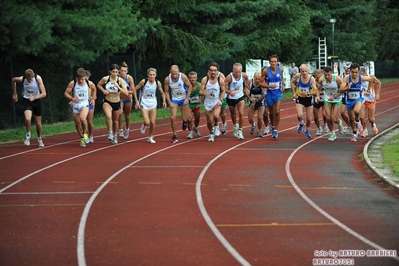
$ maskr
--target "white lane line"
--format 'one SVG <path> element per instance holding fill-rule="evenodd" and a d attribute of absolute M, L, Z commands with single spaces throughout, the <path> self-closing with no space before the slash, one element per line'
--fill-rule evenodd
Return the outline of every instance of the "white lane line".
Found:
<path fill-rule="evenodd" d="M 127 169 L 131 167 L 135 164 L 152 156 L 156 154 L 164 151 L 184 144 L 190 142 L 198 140 L 199 138 L 190 140 L 184 142 L 178 143 L 172 145 L 156 151 L 142 157 L 127 165 L 116 172 L 111 176 L 95 191 L 86 204 L 81 217 L 78 230 L 77 243 L 77 250 L 78 266 L 86 266 L 85 249 L 85 229 L 87 222 L 87 220 L 91 207 L 96 199 L 97 197 L 107 184 L 111 182 L 114 178 Z M 204 136 L 200 138 L 205 138 Z"/>
<path fill-rule="evenodd" d="M 226 150 L 215 157 L 210 161 L 208 163 L 204 168 L 200 174 L 197 180 L 196 185 L 196 194 L 197 202 L 200 211 L 205 221 L 213 233 L 216 237 L 232 256 L 242 265 L 250 265 L 250 263 L 242 257 L 239 253 L 228 241 L 218 229 L 212 220 L 208 213 L 206 209 L 203 201 L 201 187 L 203 179 L 206 173 L 212 164 L 221 157 L 230 151 L 236 149 L 236 148 L 249 143 L 256 140 L 262 140 L 262 138 L 254 138 L 243 142 Z M 291 130 L 297 126 L 289 128 L 279 131 L 280 132 Z"/>
<path fill-rule="evenodd" d="M 360 234 L 356 232 L 325 211 L 309 198 L 301 189 L 296 183 L 290 171 L 290 165 L 293 158 L 298 151 L 305 146 L 323 137 L 321 136 L 310 140 L 301 145 L 293 151 L 289 157 L 286 162 L 285 167 L 286 174 L 291 184 L 301 197 L 310 205 L 320 213 L 328 219 L 334 223 L 342 229 L 356 238 L 375 249 L 380 250 L 387 250 L 382 247 L 368 239 L 364 237 Z M 399 261 L 399 257 L 397 256 L 392 258 Z M 396 108 L 392 108 L 380 113 L 380 114 Z"/>
<path fill-rule="evenodd" d="M 68 192 L 67 191 L 63 192 L 5 192 L 0 194 L 0 196 L 3 195 L 60 195 L 77 194 L 92 194 L 95 192 L 91 191 L 71 192 Z"/>

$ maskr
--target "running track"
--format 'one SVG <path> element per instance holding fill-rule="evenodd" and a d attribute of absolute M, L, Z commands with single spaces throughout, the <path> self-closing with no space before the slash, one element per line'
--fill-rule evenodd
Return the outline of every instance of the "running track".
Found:
<path fill-rule="evenodd" d="M 349 250 L 360 252 L 383 250 L 397 252 L 399 240 L 399 193 L 383 184 L 367 169 L 359 156 L 368 138 L 351 143 L 349 134 L 339 136 L 335 142 L 329 142 L 326 135 L 316 138 L 314 123 L 311 128 L 312 140 L 296 132 L 295 104 L 290 100 L 284 100 L 282 106 L 279 140 L 274 140 L 269 135 L 262 139 L 249 135 L 249 122 L 245 124 L 245 140 L 241 141 L 232 136 L 230 119 L 228 135 L 217 137 L 214 143 L 207 142 L 204 115 L 201 119 L 201 131 L 204 137 L 186 140 L 187 132 L 179 131 L 179 142 L 171 145 L 171 128 L 168 120 L 158 120 L 155 135 L 156 144 L 146 143 L 146 135 L 139 134 L 139 124 L 133 124 L 129 141 L 121 140 L 115 147 L 109 142 L 103 129 L 96 131 L 95 143 L 81 149 L 76 133 L 43 138 L 46 148 L 38 149 L 34 139 L 30 147 L 25 147 L 22 142 L 0 144 L 0 265 L 293 265 L 312 265 L 313 259 L 332 257 L 322 252 Z M 399 122 L 399 106 L 398 83 L 383 85 L 376 117 L 378 126 L 381 131 Z M 342 258 L 350 258 L 355 265 L 399 265 L 399 255 L 381 257 L 357 256 L 348 253 Z"/>

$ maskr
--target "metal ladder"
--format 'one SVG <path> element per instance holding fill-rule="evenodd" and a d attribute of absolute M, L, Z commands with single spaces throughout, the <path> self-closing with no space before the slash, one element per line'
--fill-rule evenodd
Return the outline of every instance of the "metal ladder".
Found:
<path fill-rule="evenodd" d="M 327 66 L 327 52 L 326 37 L 324 37 L 324 39 L 319 38 L 318 52 L 319 60 L 318 62 L 319 64 L 318 68 L 322 68 L 326 66 Z"/>

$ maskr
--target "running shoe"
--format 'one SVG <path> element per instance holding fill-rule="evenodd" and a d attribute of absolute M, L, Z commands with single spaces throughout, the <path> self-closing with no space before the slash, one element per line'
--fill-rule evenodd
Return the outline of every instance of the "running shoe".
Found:
<path fill-rule="evenodd" d="M 300 133 L 302 132 L 302 127 L 303 129 L 304 124 L 300 123 L 298 125 L 297 132 Z"/>
<path fill-rule="evenodd" d="M 253 135 L 254 134 L 257 123 L 258 122 L 253 122 L 253 123 L 250 130 L 250 134 Z"/>
<path fill-rule="evenodd" d="M 87 145 L 90 141 L 87 133 L 84 133 L 83 136 L 85 142 Z"/>
<path fill-rule="evenodd" d="M 44 144 L 41 137 L 39 137 L 38 140 L 38 147 L 44 147 Z"/>
<path fill-rule="evenodd" d="M 84 137 L 82 137 L 80 141 L 80 147 L 86 147 L 86 143 Z"/>
<path fill-rule="evenodd" d="M 187 139 L 193 139 L 193 132 L 191 131 L 190 130 L 187 136 Z"/>
<path fill-rule="evenodd" d="M 178 136 L 177 135 L 173 135 L 171 143 L 177 143 L 178 141 Z"/>
<path fill-rule="evenodd" d="M 187 124 L 189 124 L 187 122 L 183 122 L 182 125 L 182 129 L 184 132 L 187 128 Z"/>
<path fill-rule="evenodd" d="M 94 138 L 95 137 L 91 136 L 90 135 L 89 140 L 91 143 L 94 143 Z"/>
<path fill-rule="evenodd" d="M 265 135 L 269 134 L 270 130 L 271 129 L 267 126 L 266 125 L 263 133 Z"/>
<path fill-rule="evenodd" d="M 108 136 L 108 140 L 112 140 L 111 141 L 114 139 L 114 135 L 112 131 L 109 131 Z"/>
<path fill-rule="evenodd" d="M 363 130 L 363 127 L 361 123 L 360 122 L 356 122 L 357 127 L 357 131 L 359 135 Z"/>
<path fill-rule="evenodd" d="M 201 137 L 201 134 L 198 128 L 199 127 L 193 126 L 193 128 L 192 128 L 197 137 Z"/>
<path fill-rule="evenodd" d="M 277 139 L 278 137 L 278 131 L 274 129 L 272 132 L 272 138 L 273 138 Z"/>
<path fill-rule="evenodd" d="M 353 134 L 351 138 L 351 142 L 356 142 L 357 140 L 357 134 Z"/>
<path fill-rule="evenodd" d="M 311 135 L 308 128 L 306 128 L 304 134 L 306 138 L 311 138 Z"/>
<path fill-rule="evenodd" d="M 258 130 L 257 137 L 262 138 L 263 138 L 262 130 Z"/>
<path fill-rule="evenodd" d="M 330 131 L 328 127 L 327 123 L 326 123 L 322 126 L 324 126 L 324 132 L 326 133 L 330 132 Z"/>
<path fill-rule="evenodd" d="M 344 133 L 344 128 L 342 124 L 342 120 L 340 118 L 339 120 L 338 126 L 339 128 L 339 133 L 342 134 Z"/>
<path fill-rule="evenodd" d="M 317 136 L 321 136 L 322 135 L 322 131 L 323 131 L 322 127 L 319 127 L 317 130 L 316 134 Z"/>
<path fill-rule="evenodd" d="M 118 143 L 118 139 L 116 135 L 114 135 L 114 137 L 112 141 L 113 146 L 114 145 L 117 145 Z"/>
<path fill-rule="evenodd" d="M 208 142 L 214 142 L 214 134 L 213 133 L 209 135 Z"/>
<path fill-rule="evenodd" d="M 374 124 L 372 128 L 373 133 L 374 135 L 378 134 L 378 129 L 375 123 Z"/>
<path fill-rule="evenodd" d="M 123 137 L 124 135 L 123 129 L 119 129 L 119 137 Z"/>
<path fill-rule="evenodd" d="M 219 126 L 214 126 L 213 128 L 213 132 L 215 136 L 220 136 L 221 132 L 220 131 Z"/>
<path fill-rule="evenodd" d="M 148 137 L 147 142 L 153 144 L 157 142 L 153 139 L 152 135 L 151 137 Z"/>
<path fill-rule="evenodd" d="M 364 129 L 360 135 L 360 136 L 365 138 L 366 137 L 368 136 L 368 130 L 366 129 Z"/>
<path fill-rule="evenodd" d="M 227 123 L 223 123 L 222 126 L 222 128 L 221 132 L 224 136 L 227 132 Z"/>
<path fill-rule="evenodd" d="M 234 126 L 233 131 L 233 136 L 236 137 L 237 137 L 237 133 L 239 128 L 239 126 L 237 122 Z"/>
<path fill-rule="evenodd" d="M 129 137 L 130 130 L 128 129 L 126 129 L 123 136 L 123 137 L 126 141 Z"/>
<path fill-rule="evenodd" d="M 329 141 L 333 141 L 337 138 L 335 132 L 333 131 L 330 132 L 330 137 L 328 139 Z"/>
<path fill-rule="evenodd" d="M 242 141 L 244 138 L 243 134 L 242 129 L 239 129 L 237 133 L 237 138 L 241 139 Z"/>
<path fill-rule="evenodd" d="M 344 126 L 346 127 L 343 127 L 343 132 L 344 134 L 349 132 L 348 126 Z"/>
<path fill-rule="evenodd" d="M 143 123 L 140 130 L 142 134 L 145 134 L 146 130 L 146 127 Z"/>
<path fill-rule="evenodd" d="M 30 144 L 30 138 L 28 137 L 26 137 L 24 141 L 24 145 L 27 146 L 31 145 Z"/>

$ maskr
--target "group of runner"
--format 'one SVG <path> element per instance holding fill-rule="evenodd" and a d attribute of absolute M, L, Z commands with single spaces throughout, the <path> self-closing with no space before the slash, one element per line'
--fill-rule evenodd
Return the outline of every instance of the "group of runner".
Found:
<path fill-rule="evenodd" d="M 214 142 L 216 137 L 227 132 L 225 108 L 228 107 L 233 127 L 233 136 L 244 140 L 243 132 L 246 98 L 248 103 L 248 121 L 251 126 L 249 132 L 252 136 L 257 128 L 257 137 L 261 138 L 270 132 L 273 138 L 277 139 L 280 120 L 280 108 L 283 92 L 285 88 L 283 71 L 278 62 L 278 56 L 273 55 L 269 57 L 270 65 L 255 73 L 251 80 L 243 70 L 241 63 L 235 63 L 231 72 L 225 76 L 219 69 L 219 65 L 215 61 L 208 64 L 208 74 L 199 81 L 196 71 L 189 72 L 187 76 L 179 70 L 178 65 L 172 65 L 168 76 L 163 80 L 163 84 L 156 77 L 158 71 L 154 68 L 147 69 L 147 77 L 135 84 L 133 77 L 128 74 L 128 66 L 124 62 L 120 65 L 112 64 L 109 69 L 109 75 L 104 76 L 96 85 L 90 80 L 90 72 L 82 68 L 77 69 L 75 79 L 69 82 L 64 94 L 72 108 L 73 116 L 81 147 L 93 141 L 93 117 L 97 91 L 101 91 L 104 96 L 102 108 L 106 117 L 106 123 L 108 130 L 108 139 L 114 144 L 118 144 L 118 137 L 128 139 L 130 130 L 130 113 L 134 103 L 134 108 L 142 110 L 143 122 L 140 130 L 144 135 L 148 127 L 148 143 L 156 143 L 154 136 L 158 98 L 162 98 L 163 109 L 169 106 L 172 131 L 172 143 L 178 142 L 177 127 L 177 113 L 181 109 L 182 129 L 188 131 L 187 138 L 202 137 L 199 129 L 201 104 L 203 104 L 209 133 L 208 142 Z M 328 140 L 333 141 L 337 138 L 333 124 L 338 124 L 339 133 L 343 134 L 347 130 L 342 121 L 352 128 L 351 141 L 357 141 L 357 135 L 368 136 L 365 115 L 366 111 L 374 134 L 379 133 L 375 121 L 375 103 L 379 98 L 381 83 L 375 76 L 366 74 L 366 68 L 355 63 L 345 66 L 345 72 L 340 75 L 333 74 L 331 67 L 327 66 L 316 71 L 314 76 L 310 75 L 308 66 L 304 64 L 300 66 L 298 73 L 292 75 L 290 83 L 293 97 L 296 103 L 297 118 L 299 123 L 297 129 L 298 133 L 304 132 L 305 138 L 311 138 L 310 129 L 312 117 L 317 127 L 317 136 L 322 135 L 323 130 L 330 133 Z M 12 78 L 13 100 L 18 101 L 16 82 L 22 83 L 23 88 L 22 93 L 26 130 L 25 145 L 29 146 L 31 135 L 30 131 L 32 114 L 35 118 L 39 147 L 45 147 L 41 138 L 41 105 L 40 100 L 46 96 L 46 91 L 41 77 L 28 68 L 24 76 Z M 319 121 L 319 109 L 322 109 L 322 127 Z M 125 125 L 122 119 L 123 113 L 125 117 Z M 257 121 L 253 119 L 257 112 Z M 157 91 L 162 96 L 157 98 Z M 306 113 L 304 122 L 304 109 Z"/>

